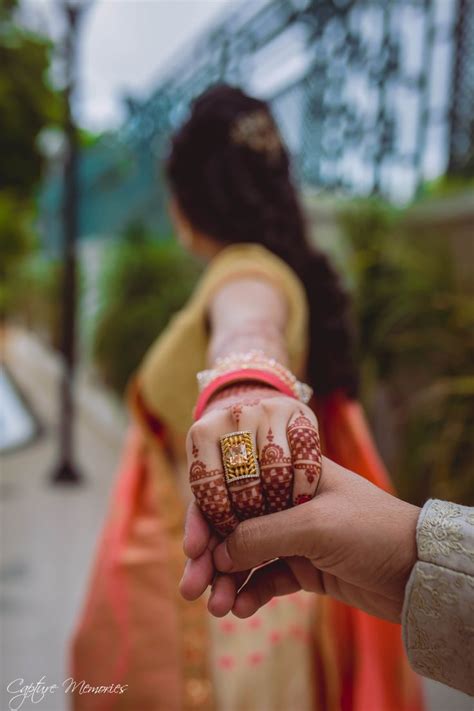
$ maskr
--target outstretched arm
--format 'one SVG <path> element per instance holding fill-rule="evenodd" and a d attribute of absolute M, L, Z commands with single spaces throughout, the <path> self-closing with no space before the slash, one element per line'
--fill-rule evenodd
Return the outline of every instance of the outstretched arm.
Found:
<path fill-rule="evenodd" d="M 311 499 L 316 489 L 319 475 L 319 444 L 316 419 L 311 410 L 296 399 L 283 394 L 276 389 L 250 380 L 221 389 L 211 400 L 202 416 L 190 429 L 187 440 L 187 452 L 191 487 L 199 507 L 222 536 L 237 526 L 240 520 L 253 517 Z M 216 360 L 254 351 L 259 351 L 286 367 L 288 356 L 285 339 L 288 311 L 284 295 L 270 282 L 263 279 L 245 277 L 223 285 L 214 295 L 209 306 L 210 334 L 208 361 L 211 368 Z M 259 459 L 260 470 L 258 475 L 229 481 L 223 466 L 220 437 L 237 431 L 250 433 Z M 214 586 L 215 593 L 209 604 L 215 615 L 220 613 L 220 594 L 225 601 L 226 591 L 236 592 L 236 585 L 245 578 L 245 573 L 237 576 L 217 576 Z M 214 577 L 211 552 L 219 537 L 209 531 L 205 548 L 198 561 L 188 564 L 205 572 L 204 578 Z M 198 575 L 191 584 L 193 597 L 201 594 L 208 583 L 201 583 Z M 298 455 L 298 444 L 304 441 L 308 445 L 304 460 Z"/>
<path fill-rule="evenodd" d="M 234 353 L 242 353 L 254 350 L 262 350 L 268 357 L 272 357 L 287 366 L 288 358 L 284 335 L 288 316 L 288 311 L 283 294 L 269 282 L 255 277 L 247 277 L 232 281 L 222 286 L 215 294 L 209 306 L 209 313 L 211 333 L 208 355 L 208 362 L 211 366 L 218 358 L 222 358 Z"/>

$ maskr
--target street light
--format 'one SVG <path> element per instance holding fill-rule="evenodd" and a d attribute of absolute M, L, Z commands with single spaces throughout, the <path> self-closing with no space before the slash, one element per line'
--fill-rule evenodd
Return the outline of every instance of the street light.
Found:
<path fill-rule="evenodd" d="M 77 51 L 80 22 L 86 9 L 90 4 L 90 0 L 83 2 L 79 0 L 65 0 L 59 6 L 64 15 L 66 26 L 64 52 L 64 62 L 66 79 L 64 93 L 64 133 L 65 139 L 64 184 L 62 211 L 63 235 L 63 255 L 61 332 L 62 372 L 60 389 L 59 460 L 51 478 L 54 483 L 76 484 L 81 482 L 82 477 L 75 463 L 74 450 L 74 381 L 76 350 L 77 271 L 76 245 L 78 234 L 78 214 L 79 192 L 78 180 L 79 144 L 72 106 L 76 85 Z"/>

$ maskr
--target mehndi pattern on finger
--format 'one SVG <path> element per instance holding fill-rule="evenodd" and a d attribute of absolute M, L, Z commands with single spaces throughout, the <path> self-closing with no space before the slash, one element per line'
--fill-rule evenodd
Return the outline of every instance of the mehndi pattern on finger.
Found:
<path fill-rule="evenodd" d="M 234 511 L 241 520 L 254 517 L 265 513 L 265 503 L 253 433 L 249 431 L 238 431 L 223 435 L 220 439 L 225 476 L 225 480 Z"/>
<path fill-rule="evenodd" d="M 287 433 L 291 451 L 295 476 L 295 487 L 293 504 L 297 505 L 309 500 L 314 496 L 321 473 L 322 463 L 322 458 L 319 433 L 317 428 L 303 412 L 299 411 L 298 416 L 288 426 Z"/>
<path fill-rule="evenodd" d="M 248 480 L 228 485 L 228 487 L 234 511 L 240 520 L 244 520 L 264 514 L 266 511 L 265 500 L 262 489 L 260 477 L 256 477 L 254 481 Z"/>
<path fill-rule="evenodd" d="M 197 460 L 192 463 L 190 470 L 190 484 L 195 498 L 201 510 L 211 525 L 223 536 L 229 535 L 238 524 L 238 520 L 233 511 L 224 479 L 224 471 L 220 468 L 208 470 L 205 464 L 201 460 Z"/>
<path fill-rule="evenodd" d="M 287 509 L 290 505 L 293 480 L 292 461 L 290 456 L 286 456 L 282 447 L 274 442 L 274 436 L 270 427 L 266 437 L 267 442 L 262 449 L 260 455 L 260 464 L 262 480 L 264 485 L 268 512 L 275 512 Z"/>

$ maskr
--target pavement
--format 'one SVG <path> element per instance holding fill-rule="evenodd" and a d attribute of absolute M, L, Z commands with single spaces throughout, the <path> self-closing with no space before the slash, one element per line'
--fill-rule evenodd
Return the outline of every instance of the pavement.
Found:
<path fill-rule="evenodd" d="M 77 462 L 85 480 L 79 485 L 52 485 L 51 474 L 57 462 L 58 384 L 61 368 L 60 360 L 35 338 L 23 331 L 15 330 L 9 333 L 3 348 L 9 372 L 40 426 L 36 436 L 24 446 L 10 450 L 1 456 L 0 503 L 1 562 L 0 569 L 0 640 L 0 711 L 15 709 L 46 711 L 63 711 L 68 708 L 68 696 L 61 686 L 67 677 L 67 646 L 86 588 L 92 557 L 109 496 L 126 426 L 126 416 L 120 404 L 87 374 L 80 373 L 76 389 L 77 416 L 75 429 Z M 474 711 L 474 700 L 437 683 L 429 682 L 425 684 L 428 711 Z M 18 696 L 12 704 L 13 690 L 27 684 L 36 684 L 40 681 L 50 688 L 43 698 L 37 692 L 35 700 Z"/>
<path fill-rule="evenodd" d="M 14 680 L 24 679 L 24 683 L 36 683 L 44 677 L 44 683 L 60 685 L 67 677 L 67 646 L 85 591 L 95 544 L 100 530 L 120 452 L 126 417 L 120 407 L 95 384 L 82 377 L 78 386 L 76 440 L 77 462 L 85 481 L 80 485 L 51 485 L 51 474 L 57 462 L 58 382 L 61 362 L 37 341 L 26 334 L 19 332 L 10 335 L 5 347 L 8 369 L 39 422 L 40 432 L 30 444 L 2 455 L 0 492 L 1 550 L 0 585 L 1 675 L 0 710 L 7 711 L 12 697 L 5 687 Z M 21 708 L 42 711 L 62 711 L 68 707 L 66 695 L 60 690 L 54 690 L 35 705 L 28 699 Z"/>

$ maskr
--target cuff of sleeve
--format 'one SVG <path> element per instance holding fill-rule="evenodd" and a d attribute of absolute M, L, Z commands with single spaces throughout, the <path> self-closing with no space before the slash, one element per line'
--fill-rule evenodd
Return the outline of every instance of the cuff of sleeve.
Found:
<path fill-rule="evenodd" d="M 419 560 L 430 563 L 470 575 L 474 575 L 474 514 L 471 508 L 450 502 L 431 499 L 424 506 L 419 516 L 416 535 L 418 556 Z"/>
<path fill-rule="evenodd" d="M 472 580 L 470 576 L 429 563 L 418 561 L 413 569 L 406 588 L 402 617 L 403 638 L 410 664 L 417 673 L 445 684 L 471 695 L 474 694 L 474 631 L 470 622 L 470 609 L 469 598 L 471 594 Z"/>

